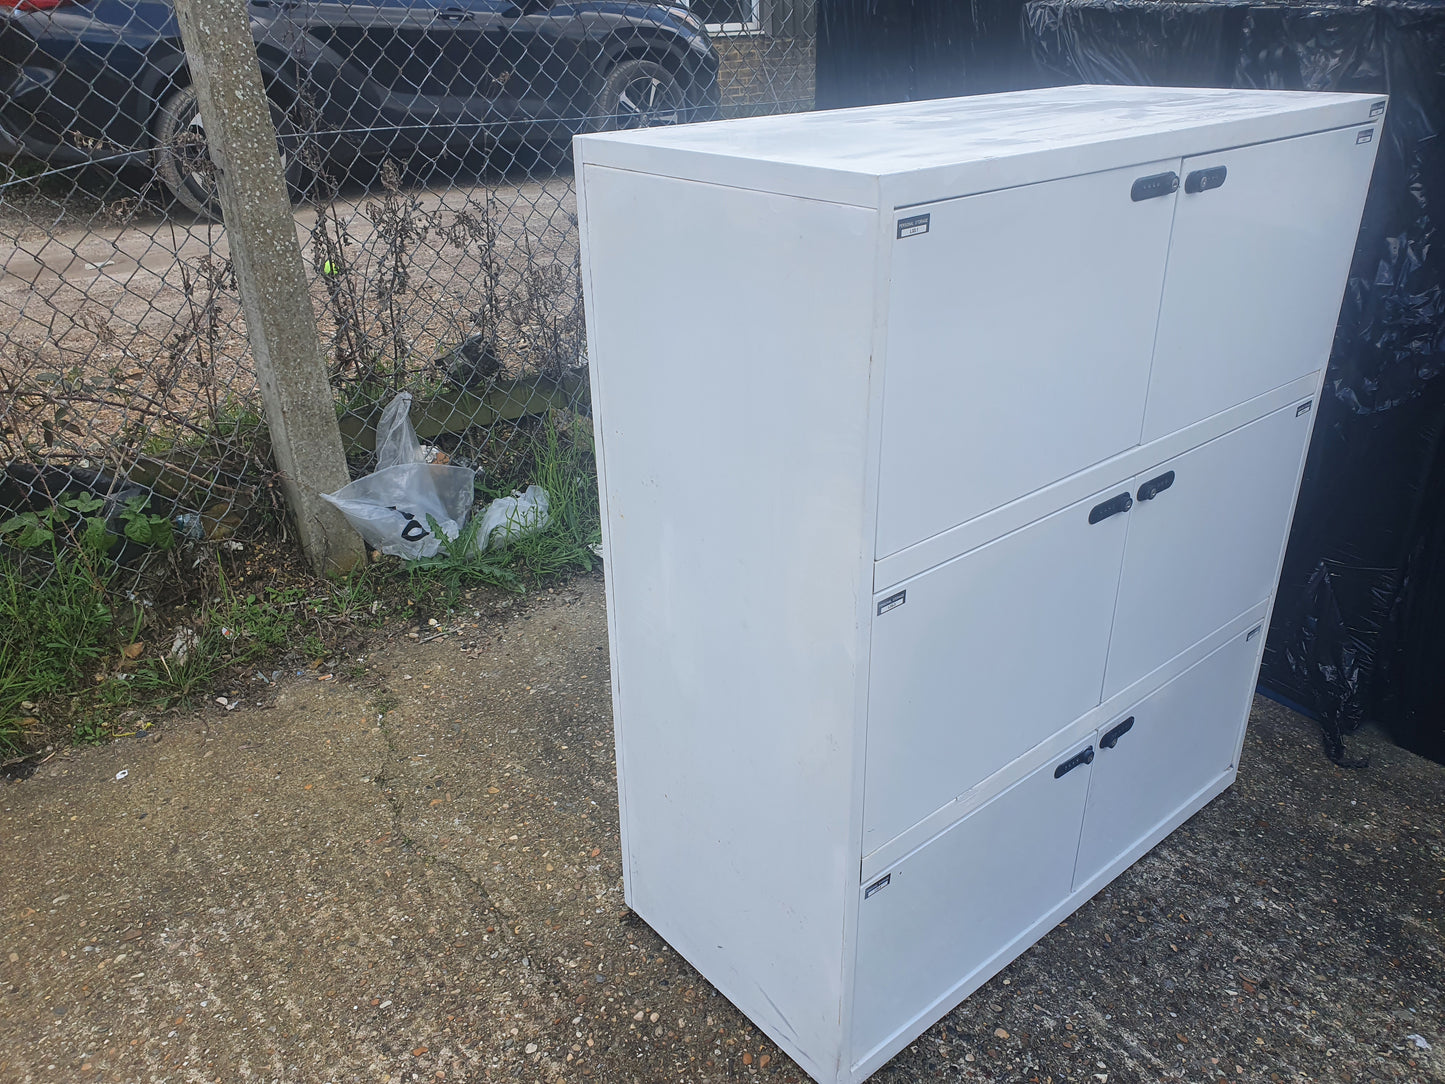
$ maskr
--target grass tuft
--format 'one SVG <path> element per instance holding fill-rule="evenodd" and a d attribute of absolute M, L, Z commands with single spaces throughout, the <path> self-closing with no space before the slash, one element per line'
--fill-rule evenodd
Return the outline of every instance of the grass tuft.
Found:
<path fill-rule="evenodd" d="M 232 588 L 221 569 L 214 598 L 182 618 L 176 629 L 147 625 L 143 609 L 115 596 L 103 563 L 80 561 L 60 548 L 49 577 L 35 580 L 30 567 L 0 555 L 0 762 L 18 758 L 48 742 L 101 742 L 128 730 L 137 716 L 178 706 L 237 677 L 243 668 L 288 654 L 309 660 L 324 658 L 345 632 L 371 620 L 375 596 L 369 571 L 341 579 L 265 588 L 246 595 Z"/>
<path fill-rule="evenodd" d="M 41 705 L 63 699 L 94 684 L 93 675 L 104 656 L 113 652 L 119 636 L 116 616 L 110 604 L 107 587 L 92 565 L 61 550 L 56 556 L 52 574 L 38 587 L 26 582 L 21 570 L 8 561 L 0 561 L 0 757 L 16 756 L 41 735 Z"/>

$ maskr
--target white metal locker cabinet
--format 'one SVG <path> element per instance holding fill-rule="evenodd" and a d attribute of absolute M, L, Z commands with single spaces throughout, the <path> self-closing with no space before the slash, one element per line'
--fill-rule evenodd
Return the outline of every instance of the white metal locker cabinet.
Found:
<path fill-rule="evenodd" d="M 1090 522 L 1091 509 L 1129 489 L 1128 480 L 875 596 L 870 676 L 864 850 L 867 854 L 1024 753 L 1099 703 L 1126 529 L 1125 515 Z M 1035 679 L 1040 661 L 1047 659 L 1052 676 L 1046 683 Z"/>
<path fill-rule="evenodd" d="M 1309 401 L 1286 407 L 1138 475 L 1116 607 L 1103 695 L 1106 700 L 1155 670 L 1207 634 L 1269 597 L 1274 589 L 1313 413 Z"/>
<path fill-rule="evenodd" d="M 598 456 L 626 900 L 640 916 L 821 1084 L 856 1084 L 1230 783 L 1263 635 L 1245 636 L 1268 612 L 1360 205 L 1385 104 L 1380 96 L 1177 88 L 1064 87 L 1025 92 L 582 136 L 574 142 L 590 377 Z M 729 299 L 727 319 L 705 318 L 715 298 Z"/>
<path fill-rule="evenodd" d="M 1186 158 L 1175 212 L 1143 441 L 1155 439 L 1322 368 L 1327 363 L 1380 127 L 1373 123 Z"/>
<path fill-rule="evenodd" d="M 1174 197 L 1171 191 L 1142 201 L 1130 198 L 1137 179 L 1178 170 L 1175 159 L 898 210 L 893 248 L 879 494 L 878 555 L 883 557 L 1138 443 L 1157 314 L 1139 299 L 1157 297 L 1162 286 Z"/>
<path fill-rule="evenodd" d="M 961 989 L 990 959 L 1004 952 L 1069 893 L 1094 750 L 1091 739 L 1041 768 L 860 889 L 853 1042 L 854 1061 L 860 1061 L 919 1016 L 933 1019 L 963 995 Z"/>
<path fill-rule="evenodd" d="M 851 720 L 857 711 L 858 625 L 867 611 L 857 556 L 864 543 L 864 441 L 866 432 L 871 231 L 857 208 L 584 166 L 588 245 L 605 251 L 591 262 L 589 349 L 605 361 L 592 375 L 601 461 L 631 483 L 606 489 L 606 566 L 628 903 L 761 1025 L 776 1029 L 786 1022 L 800 1059 L 832 1042 L 842 995 L 845 892 L 858 882 L 857 844 L 846 844 L 853 804 Z M 785 277 L 804 275 L 821 256 L 832 270 L 811 281 L 841 307 L 825 330 L 791 320 L 795 297 L 735 261 L 709 259 L 682 276 L 665 247 L 717 248 L 725 237 L 767 252 L 766 266 Z M 694 311 L 697 292 L 733 298 L 750 316 L 683 338 L 655 313 Z M 821 434 L 750 408 L 759 394 L 773 402 L 805 402 L 830 423 Z M 655 358 L 648 366 L 605 363 L 619 343 L 627 358 Z M 649 318 L 639 320 L 628 302 L 646 297 Z"/>
<path fill-rule="evenodd" d="M 1257 625 L 1229 642 L 1100 729 L 1073 883 L 1079 889 L 1129 848 L 1232 767 L 1239 738 L 1245 722 L 1264 637 L 1263 627 Z"/>

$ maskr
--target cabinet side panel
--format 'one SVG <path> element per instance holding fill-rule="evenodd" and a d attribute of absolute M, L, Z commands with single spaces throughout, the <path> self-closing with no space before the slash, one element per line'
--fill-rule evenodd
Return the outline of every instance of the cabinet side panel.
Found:
<path fill-rule="evenodd" d="M 816 1075 L 835 1076 L 841 1054 L 843 915 L 858 878 L 859 831 L 853 768 L 861 706 L 857 695 L 872 556 L 865 489 L 876 216 L 872 211 L 584 165 L 589 340 L 608 538 L 607 563 L 620 785 L 626 821 L 628 897 L 633 907 L 706 976 Z"/>
<path fill-rule="evenodd" d="M 599 478 L 599 498 L 608 634 L 609 645 L 616 644 L 614 595 L 610 553 L 611 543 L 605 479 L 605 457 L 600 435 L 595 428 L 596 415 L 594 410 L 594 438 Z M 584 143 L 574 140 L 574 161 L 580 269 L 585 295 L 590 296 L 591 264 L 586 187 L 578 182 L 583 175 L 586 165 Z M 619 789 L 619 836 L 624 869 L 630 852 L 625 794 Z M 609 648 L 610 687 L 614 706 L 619 701 L 615 652 Z M 601 397 L 596 366 L 588 365 L 589 387 L 592 403 L 600 402 Z M 587 343 L 595 343 L 597 338 L 590 305 L 583 305 Z M 621 750 L 614 727 L 615 761 L 620 764 Z M 630 878 L 624 875 L 624 895 L 630 891 Z"/>

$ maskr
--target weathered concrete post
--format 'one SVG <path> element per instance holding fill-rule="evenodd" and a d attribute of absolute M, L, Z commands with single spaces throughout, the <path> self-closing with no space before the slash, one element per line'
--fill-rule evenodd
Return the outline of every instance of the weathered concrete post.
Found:
<path fill-rule="evenodd" d="M 285 493 L 308 558 L 316 569 L 350 569 L 365 560 L 365 546 L 338 510 L 318 497 L 347 483 L 349 479 L 273 125 L 243 0 L 173 0 L 212 161 L 217 169 L 222 212 L 275 455 Z"/>

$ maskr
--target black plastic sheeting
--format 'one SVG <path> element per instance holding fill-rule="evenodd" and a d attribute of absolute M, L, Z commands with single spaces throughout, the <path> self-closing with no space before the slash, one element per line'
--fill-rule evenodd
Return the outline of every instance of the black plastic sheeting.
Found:
<path fill-rule="evenodd" d="M 1058 81 L 1389 93 L 1389 110 L 1335 340 L 1261 673 L 1261 685 L 1319 718 L 1332 758 L 1345 762 L 1343 737 L 1367 718 L 1386 724 L 1401 744 L 1445 763 L 1445 307 L 1445 238 L 1436 237 L 1445 208 L 1445 4 L 1379 2 L 1356 6 L 1268 6 L 1234 3 L 1105 2 L 1033 0 L 1023 15 L 1038 63 Z"/>
<path fill-rule="evenodd" d="M 853 0 L 819 0 L 816 101 L 819 108 L 839 108 L 1020 89 L 1042 84 L 1042 75 L 1032 58 L 1022 27 L 1023 0 Z"/>

